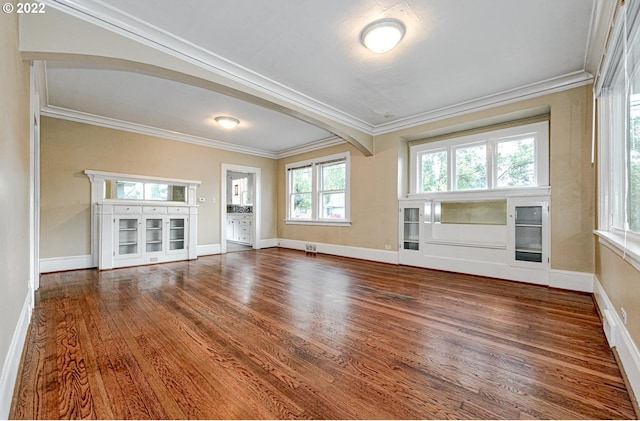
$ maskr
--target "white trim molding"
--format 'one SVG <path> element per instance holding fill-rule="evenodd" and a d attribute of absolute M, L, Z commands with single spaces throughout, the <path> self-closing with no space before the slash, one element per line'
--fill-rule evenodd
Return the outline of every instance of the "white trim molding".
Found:
<path fill-rule="evenodd" d="M 273 159 L 278 159 L 299 154 L 322 149 L 332 146 L 348 143 L 343 139 L 337 136 L 333 136 L 298 146 L 281 150 L 276 152 L 243 146 L 213 139 L 206 138 L 135 123 L 92 114 L 64 108 L 50 105 L 45 105 L 41 111 L 41 115 L 49 117 L 102 127 L 178 141 L 216 149 L 229 151 Z"/>
<path fill-rule="evenodd" d="M 291 240 L 287 239 L 277 239 L 277 246 L 280 247 L 305 251 L 308 245 L 315 246 L 315 252 L 320 253 L 358 259 L 373 261 L 392 264 L 398 264 L 398 251 L 392 251 L 340 245 L 314 242 L 310 241 Z"/>
<path fill-rule="evenodd" d="M 592 273 L 569 271 L 563 270 L 551 269 L 549 272 L 549 287 L 591 293 L 594 291 L 594 276 Z"/>
<path fill-rule="evenodd" d="M 594 276 L 594 297 L 599 308 L 603 315 L 607 309 L 607 315 L 614 320 L 608 322 L 615 330 L 612 335 L 614 339 L 613 345 L 617 352 L 631 389 L 629 392 L 637 402 L 640 401 L 640 352 L 630 335 L 626 327 L 618 315 L 614 306 L 605 291 L 597 276 Z"/>
<path fill-rule="evenodd" d="M 260 92 L 370 135 L 379 135 L 465 114 L 569 89 L 588 84 L 593 81 L 593 75 L 582 70 L 521 86 L 491 95 L 377 125 L 367 122 L 356 116 L 349 114 L 330 105 L 229 60 L 204 49 L 182 38 L 176 36 L 100 2 L 82 3 L 72 0 L 41 0 L 46 5 L 153 49 L 198 66 L 250 89 Z"/>
<path fill-rule="evenodd" d="M 517 102 L 586 85 L 593 82 L 593 77 L 590 73 L 583 71 L 578 71 L 561 76 L 532 84 L 519 87 L 499 93 L 423 113 L 375 126 L 371 134 L 376 136 L 421 125 L 459 116 L 466 114 Z"/>
<path fill-rule="evenodd" d="M 46 273 L 57 272 L 73 270 L 86 269 L 97 267 L 94 263 L 91 255 L 81 255 L 77 256 L 68 256 L 49 258 L 42 258 L 39 260 L 40 264 L 40 273 Z"/>
<path fill-rule="evenodd" d="M 278 247 L 278 239 L 276 238 L 271 238 L 267 239 L 261 239 L 259 243 L 259 248 L 269 248 Z"/>
<path fill-rule="evenodd" d="M 640 245 L 636 239 L 637 234 L 629 233 L 625 236 L 623 232 L 619 233 L 612 231 L 597 230 L 593 232 L 598 238 L 600 244 L 606 247 L 612 251 L 622 259 L 626 261 L 639 271 L 640 271 Z"/>
<path fill-rule="evenodd" d="M 221 245 L 219 244 L 208 244 L 206 245 L 197 245 L 197 255 L 198 257 L 210 255 L 216 255 L 221 253 Z"/>
<path fill-rule="evenodd" d="M 226 243 L 227 239 L 227 208 L 228 204 L 227 195 L 227 176 L 229 171 L 236 172 L 240 172 L 254 175 L 253 192 L 253 208 L 252 241 L 254 249 L 260 249 L 262 198 L 261 200 L 262 188 L 262 173 L 261 168 L 227 163 L 221 163 L 220 194 L 220 239 L 221 253 L 227 253 Z"/>
<path fill-rule="evenodd" d="M 2 372 L 0 376 L 0 419 L 8 419 L 15 385 L 17 378 L 21 359 L 27 335 L 33 308 L 32 293 L 30 290 L 26 297 L 13 334 L 5 360 L 2 367 Z"/>

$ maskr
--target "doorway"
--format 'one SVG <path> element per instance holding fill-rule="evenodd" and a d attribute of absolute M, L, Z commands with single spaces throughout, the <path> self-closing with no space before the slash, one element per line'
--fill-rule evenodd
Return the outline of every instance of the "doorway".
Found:
<path fill-rule="evenodd" d="M 260 168 L 241 166 L 230 164 L 222 164 L 221 185 L 221 235 L 220 239 L 221 253 L 245 251 L 260 248 Z"/>

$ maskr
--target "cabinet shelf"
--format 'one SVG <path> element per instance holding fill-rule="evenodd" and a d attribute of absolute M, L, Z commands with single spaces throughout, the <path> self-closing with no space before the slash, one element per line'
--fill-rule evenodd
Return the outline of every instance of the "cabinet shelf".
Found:
<path fill-rule="evenodd" d="M 516 248 L 515 251 L 517 252 L 532 253 L 536 253 L 540 254 L 542 253 L 542 249 L 541 247 L 539 248 Z"/>
<path fill-rule="evenodd" d="M 508 212 L 511 218 L 510 244 L 510 261 L 512 265 L 530 268 L 548 269 L 549 260 L 548 258 L 549 236 L 548 214 L 549 210 L 548 203 L 548 197 L 510 198 L 508 202 Z"/>

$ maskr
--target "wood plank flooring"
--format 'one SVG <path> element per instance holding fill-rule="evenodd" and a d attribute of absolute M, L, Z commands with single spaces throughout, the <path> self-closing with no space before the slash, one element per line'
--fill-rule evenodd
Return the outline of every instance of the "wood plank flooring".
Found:
<path fill-rule="evenodd" d="M 9 417 L 17 419 L 107 418 L 112 419 L 470 419 L 619 419 L 636 417 L 614 356 L 608 347 L 591 296 L 519 283 L 320 255 L 313 257 L 301 252 L 276 248 L 200 258 L 196 261 L 106 271 L 86 270 L 43 275 Z"/>

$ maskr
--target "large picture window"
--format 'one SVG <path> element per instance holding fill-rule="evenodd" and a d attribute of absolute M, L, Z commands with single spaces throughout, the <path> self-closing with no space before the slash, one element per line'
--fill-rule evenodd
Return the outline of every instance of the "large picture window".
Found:
<path fill-rule="evenodd" d="M 349 221 L 349 153 L 344 153 L 302 162 L 287 164 L 287 221 L 303 223 L 307 222 L 322 223 L 344 223 Z"/>
<path fill-rule="evenodd" d="M 466 136 L 455 137 L 440 141 L 411 145 L 411 194 L 428 194 L 438 192 L 461 191 L 475 191 L 548 186 L 548 169 L 549 165 L 548 150 L 548 123 L 547 121 Z"/>
<path fill-rule="evenodd" d="M 596 84 L 595 92 L 598 99 L 598 131 L 599 205 L 599 234 L 621 250 L 623 256 L 629 256 L 640 264 L 640 21 L 640 2 L 627 2 L 620 8 L 607 50 L 603 70 Z"/>

